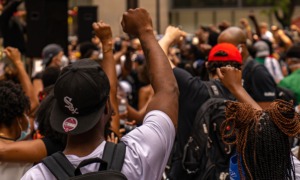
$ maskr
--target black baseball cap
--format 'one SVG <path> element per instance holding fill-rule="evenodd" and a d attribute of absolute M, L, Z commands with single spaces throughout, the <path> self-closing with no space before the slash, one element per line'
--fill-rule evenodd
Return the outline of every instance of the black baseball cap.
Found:
<path fill-rule="evenodd" d="M 53 57 L 54 57 L 59 54 L 59 52 L 63 51 L 62 47 L 60 45 L 56 44 L 50 44 L 46 46 L 45 46 L 42 51 L 42 56 L 43 60 L 42 64 L 48 66 L 51 62 Z"/>
<path fill-rule="evenodd" d="M 98 123 L 104 111 L 107 100 L 109 96 L 110 86 L 108 78 L 98 63 L 89 59 L 82 59 L 64 68 L 55 84 L 54 89 L 55 102 L 50 117 L 50 123 L 53 129 L 59 132 L 74 135 L 81 134 L 90 130 Z"/>

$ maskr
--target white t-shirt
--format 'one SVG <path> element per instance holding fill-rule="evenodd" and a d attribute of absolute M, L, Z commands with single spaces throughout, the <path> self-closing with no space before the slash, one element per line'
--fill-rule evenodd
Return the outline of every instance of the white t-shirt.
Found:
<path fill-rule="evenodd" d="M 172 148 L 175 136 L 175 129 L 173 124 L 168 115 L 161 111 L 156 110 L 148 113 L 145 117 L 143 125 L 135 129 L 126 135 L 121 139 L 126 145 L 126 152 L 122 172 L 129 180 L 141 180 L 139 179 L 148 180 L 160 180 L 161 178 Z M 22 178 L 22 180 L 29 180 L 33 179 L 40 180 L 44 179 L 51 180 L 56 179 L 49 170 L 48 170 L 44 164 L 40 163 L 29 170 Z M 85 159 L 97 157 L 101 158 L 106 143 L 104 140 L 90 155 L 83 157 L 78 157 L 74 155 L 67 155 L 67 157 L 76 168 L 80 162 Z M 81 172 L 84 173 L 96 171 L 99 169 L 99 164 L 93 164 L 81 168 Z"/>
<path fill-rule="evenodd" d="M 3 180 L 12 180 L 19 179 L 31 168 L 33 164 L 31 163 L 18 163 L 4 162 L 0 162 L 0 179 Z"/>
<path fill-rule="evenodd" d="M 279 83 L 284 77 L 281 70 L 281 67 L 278 61 L 275 59 L 271 57 L 266 57 L 265 60 L 264 64 L 275 81 L 277 83 Z"/>
<path fill-rule="evenodd" d="M 294 156 L 292 156 L 294 165 L 295 167 L 295 173 L 296 179 L 300 179 L 300 161 Z"/>
<path fill-rule="evenodd" d="M 275 41 L 274 40 L 273 34 L 269 31 L 266 31 L 265 34 L 262 35 L 262 38 L 265 39 L 269 40 L 271 42 Z"/>

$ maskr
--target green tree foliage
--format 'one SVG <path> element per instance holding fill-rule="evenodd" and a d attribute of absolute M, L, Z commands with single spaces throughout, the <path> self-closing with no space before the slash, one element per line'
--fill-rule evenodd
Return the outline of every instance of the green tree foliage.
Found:
<path fill-rule="evenodd" d="M 278 21 L 282 26 L 282 27 L 286 28 L 290 27 L 291 22 L 293 14 L 294 14 L 296 3 L 297 0 L 249 0 L 249 2 L 253 3 L 257 3 L 258 5 L 271 4 L 272 4 L 272 7 L 266 12 L 271 13 L 273 13 Z"/>

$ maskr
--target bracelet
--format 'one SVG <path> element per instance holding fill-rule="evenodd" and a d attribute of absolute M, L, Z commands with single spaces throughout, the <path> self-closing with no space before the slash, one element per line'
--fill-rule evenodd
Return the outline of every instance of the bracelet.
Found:
<path fill-rule="evenodd" d="M 102 48 L 104 49 L 102 49 L 103 53 L 106 53 L 112 51 L 114 49 L 111 47 L 107 49 Z"/>

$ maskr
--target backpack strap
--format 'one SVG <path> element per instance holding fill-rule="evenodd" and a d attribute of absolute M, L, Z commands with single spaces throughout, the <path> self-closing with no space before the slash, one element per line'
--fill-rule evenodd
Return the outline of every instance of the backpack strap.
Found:
<path fill-rule="evenodd" d="M 57 152 L 52 155 L 47 157 L 42 160 L 42 162 L 58 180 L 64 180 L 69 178 L 75 176 L 75 169 L 74 167 L 62 152 Z"/>
<path fill-rule="evenodd" d="M 111 166 L 111 164 L 113 156 L 115 149 L 115 144 L 110 142 L 106 141 L 106 144 L 104 148 L 102 159 L 107 162 L 108 168 L 108 170 Z"/>
<path fill-rule="evenodd" d="M 122 142 L 117 143 L 119 144 L 115 144 L 110 142 L 106 142 L 106 143 L 103 154 L 102 159 L 108 163 L 108 169 L 117 170 L 117 171 L 121 171 L 124 161 L 126 150 L 126 145 Z"/>
<path fill-rule="evenodd" d="M 126 145 L 122 142 L 121 142 L 117 144 L 115 150 L 112 163 L 111 162 L 111 167 L 109 167 L 113 170 L 121 171 L 122 169 L 125 157 L 126 149 Z"/>
<path fill-rule="evenodd" d="M 212 98 L 223 98 L 223 97 L 218 88 L 218 86 L 213 82 L 215 81 L 206 81 L 205 83 L 204 81 L 204 85 L 207 87 L 209 94 L 209 96 Z"/>

